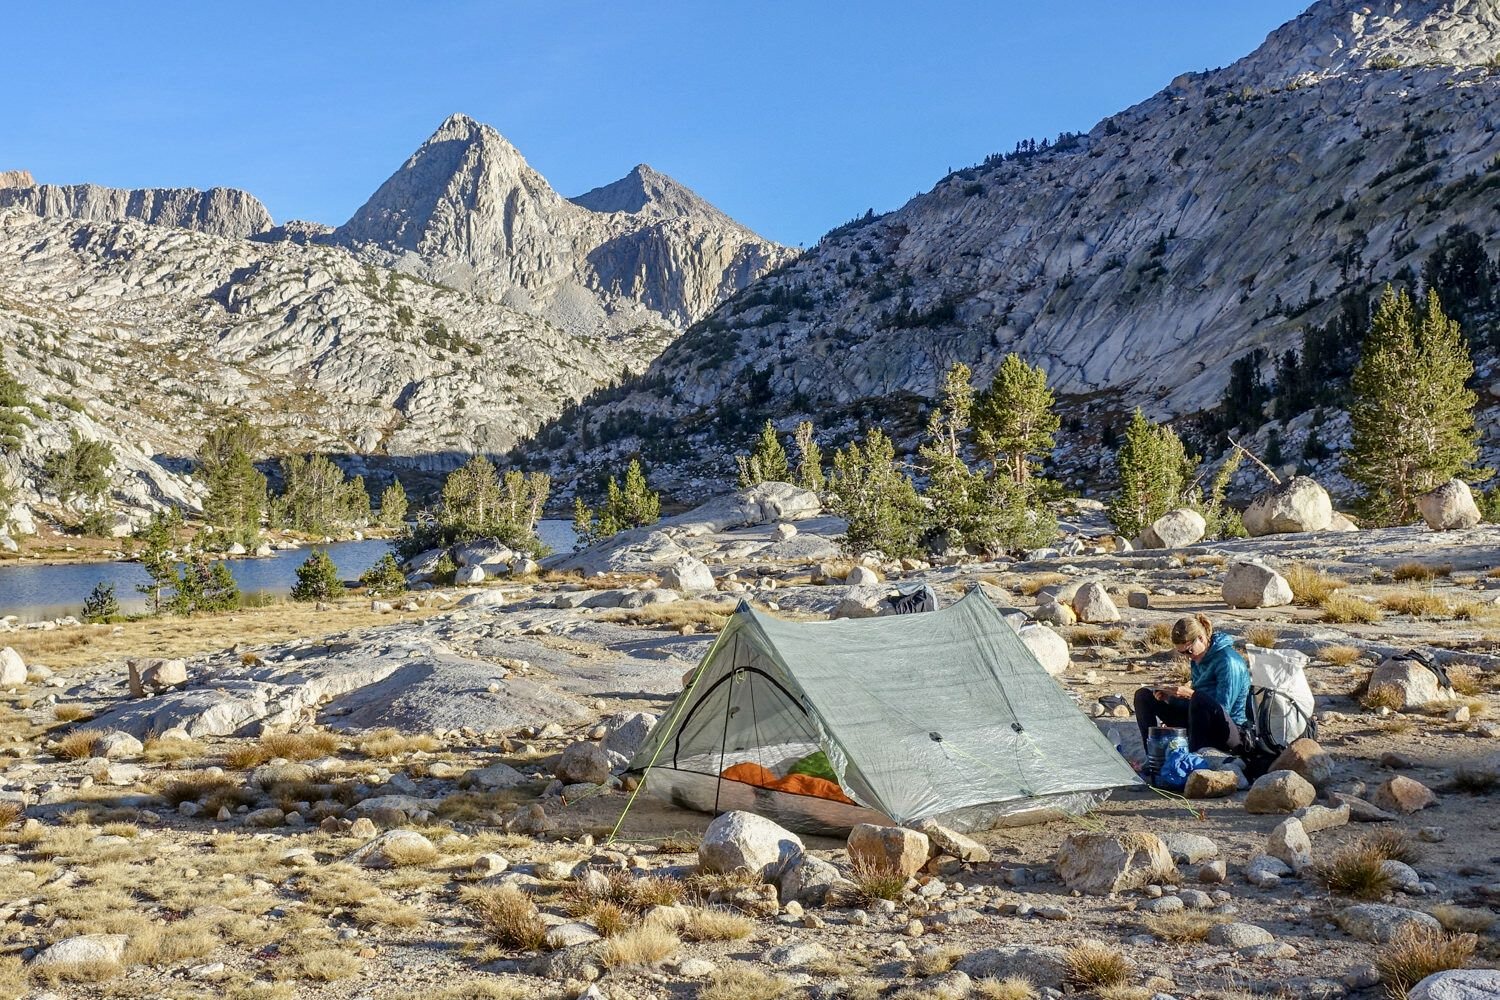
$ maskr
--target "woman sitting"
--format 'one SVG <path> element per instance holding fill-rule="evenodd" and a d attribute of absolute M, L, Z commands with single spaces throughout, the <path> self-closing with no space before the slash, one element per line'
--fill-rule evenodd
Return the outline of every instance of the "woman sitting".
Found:
<path fill-rule="evenodd" d="M 1241 749 L 1241 728 L 1246 724 L 1246 704 L 1251 684 L 1246 659 L 1234 648 L 1231 636 L 1213 630 L 1210 621 L 1203 615 L 1180 618 L 1172 628 L 1172 641 L 1177 652 L 1188 656 L 1191 662 L 1190 685 L 1168 684 L 1142 688 L 1135 693 L 1134 706 L 1143 744 L 1147 743 L 1150 727 L 1161 725 L 1187 729 L 1189 750 L 1195 751 L 1207 747 L 1233 753 Z"/>

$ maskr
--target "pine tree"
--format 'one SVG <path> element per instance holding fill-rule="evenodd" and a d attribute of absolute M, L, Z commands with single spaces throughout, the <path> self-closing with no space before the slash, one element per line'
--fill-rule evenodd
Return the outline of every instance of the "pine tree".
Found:
<path fill-rule="evenodd" d="M 1007 354 L 988 389 L 981 395 L 975 407 L 976 446 L 980 456 L 1004 468 L 1014 483 L 1025 484 L 1032 477 L 1038 465 L 1037 458 L 1051 453 L 1060 421 L 1054 409 L 1054 394 L 1048 386 L 1046 372 L 1039 366 L 1030 366 L 1016 354 Z"/>
<path fill-rule="evenodd" d="M 1118 531 L 1127 537 L 1135 537 L 1160 516 L 1181 503 L 1184 481 L 1184 469 L 1189 463 L 1183 444 L 1169 425 L 1153 425 L 1138 408 L 1134 413 L 1116 456 L 1116 463 L 1120 482 L 1119 491 L 1109 506 L 1110 516 Z"/>
<path fill-rule="evenodd" d="M 361 575 L 360 583 L 371 596 L 393 596 L 403 594 L 408 589 L 408 582 L 392 553 L 386 552 L 381 559 Z"/>
<path fill-rule="evenodd" d="M 183 567 L 177 605 L 179 613 L 205 612 L 212 613 L 232 610 L 240 606 L 241 594 L 228 564 L 223 561 L 210 562 L 204 558 Z"/>
<path fill-rule="evenodd" d="M 1473 411 L 1478 398 L 1465 384 L 1475 371 L 1459 326 L 1444 314 L 1436 294 L 1428 293 L 1421 317 L 1409 295 L 1387 286 L 1373 315 L 1360 360 L 1352 376 L 1351 443 L 1343 461 L 1346 475 L 1365 489 L 1364 513 L 1375 524 L 1403 524 L 1416 517 L 1416 497 L 1452 477 L 1476 474 L 1473 465 L 1478 456 Z"/>
<path fill-rule="evenodd" d="M 342 492 L 342 524 L 349 526 L 360 527 L 367 526 L 372 518 L 370 497 L 362 475 L 356 475 L 345 483 Z"/>
<path fill-rule="evenodd" d="M 497 519 L 502 501 L 502 493 L 499 478 L 495 466 L 482 456 L 476 455 L 462 467 L 449 474 L 442 490 L 441 522 L 446 526 L 457 530 L 461 536 L 476 537 L 483 534 L 485 528 Z"/>
<path fill-rule="evenodd" d="M 818 494 L 822 493 L 826 485 L 826 477 L 822 467 L 822 451 L 814 437 L 814 427 L 811 421 L 802 421 L 796 426 L 794 438 L 798 454 L 798 463 L 795 475 L 795 484 L 802 488 Z"/>
<path fill-rule="evenodd" d="M 172 595 L 176 590 L 180 581 L 172 554 L 175 543 L 175 535 L 172 518 L 159 510 L 138 536 L 145 545 L 137 557 L 149 579 L 149 583 L 136 585 L 136 590 L 146 597 L 148 614 L 158 615 L 172 606 Z"/>
<path fill-rule="evenodd" d="M 277 521 L 294 530 L 316 535 L 332 534 L 351 523 L 351 516 L 368 516 L 368 497 L 366 493 L 362 505 L 347 481 L 342 469 L 325 456 L 309 455 L 305 457 L 293 456 L 282 459 L 280 463 L 283 481 L 282 493 L 273 504 Z"/>
<path fill-rule="evenodd" d="M 576 537 L 576 548 L 584 547 L 592 543 L 598 528 L 596 518 L 581 496 L 575 496 L 573 526 Z"/>
<path fill-rule="evenodd" d="M 227 540 L 249 545 L 259 533 L 261 518 L 266 506 L 266 478 L 255 467 L 253 457 L 261 448 L 261 437 L 258 431 L 246 418 L 242 417 L 213 428 L 205 437 L 197 455 L 200 476 L 208 489 L 203 505 L 205 521 L 222 529 Z"/>
<path fill-rule="evenodd" d="M 336 566 L 326 550 L 318 549 L 296 570 L 297 582 L 291 592 L 291 597 L 298 602 L 318 601 L 331 599 L 342 594 L 344 587 Z"/>
<path fill-rule="evenodd" d="M 386 528 L 397 528 L 404 523 L 408 510 L 408 498 L 400 479 L 396 479 L 381 493 L 379 523 Z"/>
<path fill-rule="evenodd" d="M 638 459 L 632 459 L 623 478 L 623 486 L 612 476 L 608 479 L 605 503 L 599 514 L 595 538 L 607 538 L 621 531 L 654 523 L 660 519 L 660 495 L 649 488 L 643 468 Z M 577 520 L 575 507 L 575 528 Z"/>
<path fill-rule="evenodd" d="M 42 470 L 47 483 L 65 503 L 81 498 L 92 505 L 109 489 L 114 456 L 112 447 L 104 442 L 82 439 L 75 429 L 69 428 L 70 443 L 68 448 L 47 455 L 43 461 Z"/>
<path fill-rule="evenodd" d="M 786 453 L 772 422 L 767 420 L 749 456 L 737 455 L 736 460 L 739 472 L 738 486 L 745 488 L 764 482 L 790 482 L 791 474 Z"/>
<path fill-rule="evenodd" d="M 970 382 L 970 368 L 958 362 L 946 372 L 937 404 L 930 414 L 926 439 L 917 452 L 926 469 L 928 485 L 922 496 L 927 505 L 927 533 L 930 539 L 947 547 L 961 547 L 985 534 L 987 490 L 983 474 L 970 471 L 961 454 L 969 431 L 969 420 L 973 407 L 973 392 Z"/>
<path fill-rule="evenodd" d="M 120 614 L 120 608 L 113 585 L 100 580 L 94 587 L 84 602 L 81 615 L 83 621 L 90 624 L 108 623 Z"/>
<path fill-rule="evenodd" d="M 918 540 L 922 530 L 923 506 L 910 479 L 896 464 L 892 442 L 881 430 L 873 429 L 868 434 L 863 445 L 856 441 L 835 453 L 829 487 L 831 509 L 849 523 L 846 533 L 841 540 L 845 549 L 854 554 L 874 549 L 894 558 L 918 555 Z"/>

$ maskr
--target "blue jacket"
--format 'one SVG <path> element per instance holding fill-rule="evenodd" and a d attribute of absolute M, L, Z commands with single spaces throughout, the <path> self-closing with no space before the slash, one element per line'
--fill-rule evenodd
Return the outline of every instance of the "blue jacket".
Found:
<path fill-rule="evenodd" d="M 1250 676 L 1246 660 L 1234 647 L 1232 638 L 1227 634 L 1215 631 L 1211 636 L 1209 647 L 1200 660 L 1192 664 L 1190 682 L 1194 691 L 1207 695 L 1225 709 L 1230 719 L 1238 725 L 1244 725 L 1246 721 L 1246 703 L 1250 688 Z"/>

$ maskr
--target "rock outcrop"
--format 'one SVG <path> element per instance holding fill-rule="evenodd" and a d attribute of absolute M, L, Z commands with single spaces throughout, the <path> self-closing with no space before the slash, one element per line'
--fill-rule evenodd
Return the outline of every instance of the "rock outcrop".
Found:
<path fill-rule="evenodd" d="M 62 185 L 19 183 L 31 177 L 23 171 L 9 172 L 11 184 L 0 182 L 0 208 L 15 207 L 40 216 L 82 220 L 103 223 L 130 221 L 193 230 L 234 240 L 262 233 L 272 228 L 272 218 L 263 204 L 251 194 L 233 188 L 189 189 L 119 189 L 90 184 Z"/>
<path fill-rule="evenodd" d="M 604 328 L 626 331 L 645 323 L 684 327 L 793 254 L 731 220 L 686 187 L 642 164 L 624 178 L 571 200 L 561 197 L 499 132 L 464 115 L 452 115 L 331 238 L 339 244 L 387 255 L 388 260 L 447 284 L 480 290 L 578 333 Z"/>

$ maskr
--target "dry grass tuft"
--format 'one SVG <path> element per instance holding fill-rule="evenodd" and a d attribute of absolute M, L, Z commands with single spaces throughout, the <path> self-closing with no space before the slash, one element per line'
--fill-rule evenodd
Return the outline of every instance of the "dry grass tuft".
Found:
<path fill-rule="evenodd" d="M 1405 593 L 1387 596 L 1381 600 L 1381 606 L 1394 614 L 1411 616 L 1415 618 L 1447 618 L 1452 616 L 1452 609 L 1446 600 L 1437 594 L 1413 591 Z"/>
<path fill-rule="evenodd" d="M 635 919 L 618 905 L 607 901 L 597 901 L 587 908 L 576 914 L 591 924 L 600 935 L 607 938 L 620 933 L 635 925 Z"/>
<path fill-rule="evenodd" d="M 1400 932 L 1376 954 L 1375 964 L 1388 991 L 1395 997 L 1405 997 L 1408 990 L 1430 974 L 1463 967 L 1473 955 L 1477 945 L 1477 938 L 1472 934 L 1451 935 L 1444 931 L 1436 931 L 1426 928 L 1409 927 Z"/>
<path fill-rule="evenodd" d="M 879 900 L 898 901 L 902 898 L 907 880 L 900 872 L 864 858 L 855 857 L 850 862 L 849 877 L 852 884 L 846 891 L 858 905 L 870 906 Z"/>
<path fill-rule="evenodd" d="M 100 733 L 84 730 L 74 730 L 57 740 L 52 749 L 55 756 L 65 760 L 77 760 L 90 758 L 94 756 L 100 737 Z"/>
<path fill-rule="evenodd" d="M 1382 859 L 1399 861 L 1410 865 L 1421 861 L 1425 855 L 1425 848 L 1406 831 L 1397 827 L 1383 827 L 1364 835 L 1358 842 L 1359 847 L 1369 851 Z"/>
<path fill-rule="evenodd" d="M 401 868 L 426 865 L 438 858 L 438 849 L 429 842 L 410 840 L 396 840 L 384 845 L 380 850 L 381 855 L 385 857 L 393 868 Z"/>
<path fill-rule="evenodd" d="M 25 811 L 19 803 L 11 800 L 0 801 L 0 829 L 6 828 L 17 822 Z"/>
<path fill-rule="evenodd" d="M 1288 566 L 1283 575 L 1292 589 L 1294 601 L 1299 604 L 1314 606 L 1320 606 L 1338 590 L 1346 586 L 1346 582 L 1336 577 L 1321 571 L 1305 563 L 1295 563 Z"/>
<path fill-rule="evenodd" d="M 1274 648 L 1279 640 L 1279 633 L 1273 628 L 1263 625 L 1258 625 L 1247 629 L 1245 636 L 1247 643 L 1266 649 Z"/>
<path fill-rule="evenodd" d="M 1143 922 L 1143 929 L 1160 940 L 1175 942 L 1196 942 L 1205 940 L 1215 925 L 1226 922 L 1228 918 L 1220 914 L 1180 911 L 1179 912 L 1159 915 L 1148 915 Z"/>
<path fill-rule="evenodd" d="M 103 982 L 119 976 L 124 971 L 120 963 L 109 961 L 81 961 L 64 963 L 51 963 L 40 969 L 34 968 L 30 970 L 32 977 L 44 982 L 53 987 L 57 987 L 64 983 L 90 983 Z"/>
<path fill-rule="evenodd" d="M 1365 900 L 1377 900 L 1384 897 L 1392 889 L 1393 879 L 1381 867 L 1386 858 L 1379 852 L 1361 843 L 1340 850 L 1327 862 L 1314 868 L 1314 876 L 1330 891 Z"/>
<path fill-rule="evenodd" d="M 536 951 L 544 945 L 547 929 L 534 902 L 521 890 L 513 886 L 506 885 L 497 887 L 465 887 L 459 896 L 476 915 L 490 938 L 502 946 L 515 950 Z"/>
<path fill-rule="evenodd" d="M 1489 795 L 1500 787 L 1500 774 L 1495 771 L 1481 768 L 1460 767 L 1455 772 L 1449 784 L 1449 790 L 1473 796 Z"/>
<path fill-rule="evenodd" d="M 910 963 L 910 975 L 925 977 L 939 975 L 948 972 L 967 954 L 967 950 L 953 945 L 943 945 L 919 955 Z"/>
<path fill-rule="evenodd" d="M 1350 666 L 1361 658 L 1361 651 L 1356 647 L 1348 645 L 1331 645 L 1320 648 L 1317 652 L 1317 658 L 1325 662 L 1338 666 Z"/>
<path fill-rule="evenodd" d="M 754 921 L 740 914 L 717 908 L 696 908 L 691 911 L 681 930 L 683 937 L 691 941 L 723 941 L 740 940 L 750 936 L 755 926 Z"/>
<path fill-rule="evenodd" d="M 1474 622 L 1487 622 L 1496 616 L 1496 610 L 1494 605 L 1472 600 L 1463 600 L 1452 604 L 1450 611 L 1451 617 L 1455 619 Z"/>
<path fill-rule="evenodd" d="M 432 1000 L 552 1000 L 559 994 L 539 993 L 537 987 L 528 983 L 509 982 L 500 980 L 467 978 L 474 974 L 466 973 L 464 982 L 443 988 L 431 995 Z"/>
<path fill-rule="evenodd" d="M 226 766 L 236 769 L 248 769 L 278 758 L 294 761 L 310 760 L 333 755 L 341 749 L 342 741 L 334 734 L 318 731 L 301 733 L 272 734 L 261 738 L 259 742 L 233 748 L 225 757 Z"/>
<path fill-rule="evenodd" d="M 1038 994 L 1031 981 L 1023 977 L 1015 976 L 1003 979 L 989 978 L 980 979 L 973 984 L 973 994 L 983 1000 L 1037 1000 Z"/>
<path fill-rule="evenodd" d="M 249 804 L 255 800 L 255 795 L 226 775 L 189 774 L 168 782 L 159 793 L 168 803 L 175 807 L 186 801 L 201 802 L 210 813 L 216 813 L 221 806 L 228 806 L 231 810 L 241 804 Z"/>
<path fill-rule="evenodd" d="M 1066 575 L 1058 573 L 1037 573 L 1029 576 L 1018 584 L 1015 589 L 1024 596 L 1033 597 L 1045 587 L 1066 583 L 1069 579 Z"/>
<path fill-rule="evenodd" d="M 792 983 L 782 977 L 763 972 L 748 964 L 739 963 L 718 969 L 698 995 L 699 1000 L 779 1000 L 793 989 Z"/>
<path fill-rule="evenodd" d="M 1383 708 L 1387 708 L 1393 711 L 1398 711 L 1404 707 L 1405 698 L 1400 689 L 1393 685 L 1382 685 L 1372 689 L 1368 687 L 1368 679 L 1365 683 L 1364 692 L 1358 699 L 1361 705 L 1368 710 L 1375 711 Z"/>
<path fill-rule="evenodd" d="M 1076 987 L 1084 989 L 1093 989 L 1123 986 L 1131 976 L 1132 970 L 1129 960 L 1118 949 L 1095 943 L 1084 943 L 1071 948 L 1065 953 L 1066 981 Z"/>
<path fill-rule="evenodd" d="M 332 982 L 353 977 L 359 973 L 362 964 L 356 956 L 338 948 L 326 947 L 310 950 L 293 956 L 284 964 L 273 967 L 272 974 L 279 979 L 295 979 L 316 982 Z"/>
<path fill-rule="evenodd" d="M 1335 593 L 1319 601 L 1316 605 L 1323 611 L 1322 622 L 1338 624 L 1360 623 L 1368 624 L 1380 621 L 1384 615 L 1379 607 L 1361 598 L 1347 594 Z"/>
<path fill-rule="evenodd" d="M 142 760 L 151 763 L 175 763 L 187 760 L 199 760 L 207 753 L 207 747 L 202 743 L 195 740 L 163 739 L 153 736 L 146 739 L 143 744 Z"/>
<path fill-rule="evenodd" d="M 357 745 L 358 750 L 367 757 L 387 759 L 411 752 L 432 752 L 438 749 L 440 745 L 438 740 L 430 734 L 405 735 L 392 728 L 386 728 L 373 731 L 360 739 Z"/>
<path fill-rule="evenodd" d="M 1468 697 L 1476 696 L 1482 693 L 1482 684 L 1483 670 L 1469 663 L 1454 663 L 1445 668 L 1455 693 Z"/>
<path fill-rule="evenodd" d="M 91 713 L 81 705 L 70 703 L 60 703 L 54 706 L 53 716 L 58 722 L 67 723 L 74 722 L 91 717 Z"/>
<path fill-rule="evenodd" d="M 1408 562 L 1399 565 L 1391 571 L 1392 579 L 1397 582 L 1428 582 L 1441 577 L 1451 577 L 1453 570 L 1452 564 L 1431 565 L 1418 562 Z"/>
<path fill-rule="evenodd" d="M 1162 650 L 1174 648 L 1172 640 L 1172 625 L 1165 622 L 1159 622 L 1149 628 L 1143 641 L 1148 650 Z"/>
<path fill-rule="evenodd" d="M 600 962 L 605 968 L 612 969 L 631 967 L 653 967 L 675 954 L 681 945 L 681 941 L 672 929 L 648 922 L 607 939 L 600 953 Z"/>

